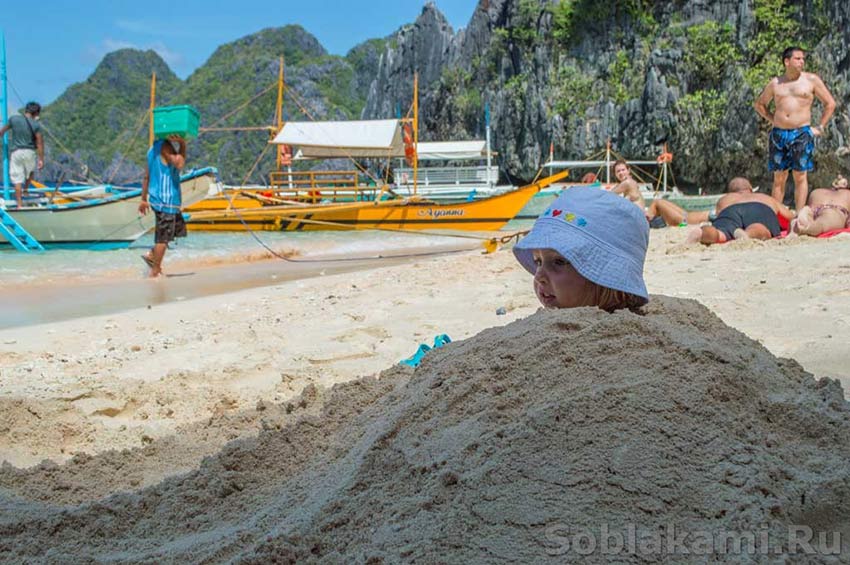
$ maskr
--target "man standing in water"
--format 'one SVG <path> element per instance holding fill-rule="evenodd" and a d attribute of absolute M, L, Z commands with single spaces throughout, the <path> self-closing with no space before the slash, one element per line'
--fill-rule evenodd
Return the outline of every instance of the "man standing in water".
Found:
<path fill-rule="evenodd" d="M 782 204 L 784 197 L 788 171 L 792 170 L 795 187 L 795 208 L 799 211 L 806 205 L 808 190 L 807 173 L 813 169 L 814 138 L 823 135 L 824 129 L 835 109 L 835 101 L 823 82 L 816 74 L 804 72 L 805 54 L 801 47 L 786 48 L 782 55 L 785 70 L 784 74 L 771 80 L 754 103 L 754 107 L 758 114 L 768 120 L 774 126 L 769 135 L 768 170 L 774 174 L 772 197 Z M 811 127 L 811 109 L 815 96 L 824 105 L 819 125 Z M 767 107 L 772 99 L 775 104 L 775 112 L 771 114 Z"/>
<path fill-rule="evenodd" d="M 35 170 L 42 170 L 44 163 L 44 147 L 39 118 L 41 107 L 37 102 L 28 102 L 22 115 L 14 115 L 10 117 L 7 124 L 0 128 L 0 138 L 11 128 L 11 134 L 9 142 L 9 177 L 15 188 L 15 195 L 18 209 L 22 207 L 22 195 L 28 192 Z"/>

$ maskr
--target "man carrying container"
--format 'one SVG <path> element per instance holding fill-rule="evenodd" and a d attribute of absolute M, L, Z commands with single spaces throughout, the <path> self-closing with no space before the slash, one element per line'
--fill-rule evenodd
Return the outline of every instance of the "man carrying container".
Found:
<path fill-rule="evenodd" d="M 141 202 L 138 209 L 143 216 L 152 208 L 155 215 L 155 245 L 142 258 L 150 268 L 150 278 L 162 276 L 162 262 L 168 247 L 168 243 L 179 237 L 185 237 L 187 232 L 181 209 L 182 202 L 180 172 L 184 168 L 186 160 L 186 139 L 198 136 L 199 126 L 199 115 L 196 109 L 190 106 L 176 106 L 158 107 L 153 110 L 153 134 L 157 139 L 147 153 L 147 164 L 142 184 Z"/>
<path fill-rule="evenodd" d="M 162 264 L 169 242 L 178 237 L 185 237 L 187 232 L 181 209 L 181 197 L 180 170 L 185 166 L 186 152 L 186 141 L 180 135 L 171 135 L 164 139 L 156 140 L 147 153 L 147 165 L 142 184 L 141 200 L 138 211 L 144 216 L 152 208 L 155 215 L 155 243 L 149 252 L 141 257 L 150 268 L 149 277 L 154 278 L 162 275 Z"/>

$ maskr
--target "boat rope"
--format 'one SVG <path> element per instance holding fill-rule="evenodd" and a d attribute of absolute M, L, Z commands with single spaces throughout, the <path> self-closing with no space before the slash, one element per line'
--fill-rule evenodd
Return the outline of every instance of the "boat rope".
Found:
<path fill-rule="evenodd" d="M 112 172 L 106 182 L 111 184 L 115 176 L 120 169 L 120 166 L 125 159 L 125 155 L 129 154 L 138 137 L 138 135 L 145 124 L 149 115 L 147 111 L 143 113 L 130 134 L 129 141 L 124 151 L 118 151 L 118 161 L 113 168 Z"/>
<path fill-rule="evenodd" d="M 266 144 L 266 145 L 253 164 L 248 172 L 245 176 L 241 184 L 245 185 L 252 174 L 268 150 L 271 146 L 271 144 Z"/>
<path fill-rule="evenodd" d="M 339 262 L 372 259 L 415 257 L 451 253 L 445 251 L 385 256 L 381 255 L 369 257 L 352 257 L 328 259 L 293 259 L 277 252 L 260 239 L 255 230 L 250 227 L 238 208 L 233 206 L 233 202 L 230 196 L 225 191 L 224 195 L 233 211 L 245 229 L 257 243 L 273 256 L 284 261 L 296 263 L 323 262 Z M 528 230 L 511 233 L 501 237 L 478 236 L 470 234 L 458 234 L 438 233 L 421 230 L 414 231 L 389 228 L 371 228 L 372 231 L 381 231 L 398 233 L 428 235 L 466 239 L 472 239 L 482 242 L 486 252 L 491 253 L 495 251 L 499 243 L 505 244 L 516 238 L 518 242 L 520 237 L 528 233 Z M 292 218 L 296 221 L 304 223 L 350 228 L 348 225 L 335 222 Z M 476 248 L 472 247 L 468 249 L 458 250 L 453 252 L 469 251 Z"/>
<path fill-rule="evenodd" d="M 247 223 L 239 211 L 239 209 L 234 207 L 229 195 L 225 193 L 225 197 L 228 199 L 230 206 L 233 210 L 245 229 L 255 241 L 273 256 L 286 262 L 299 263 L 328 262 L 342 262 L 369 259 L 398 258 L 430 255 L 434 255 L 447 252 L 436 252 L 390 256 L 385 256 L 379 255 L 375 257 L 350 257 L 326 259 L 295 259 L 279 253 L 270 247 L 258 237 L 255 231 Z M 315 221 L 315 223 L 332 224 L 336 224 L 333 222 L 325 222 Z M 458 252 L 467 250 L 458 250 Z"/>
<path fill-rule="evenodd" d="M 274 83 L 269 86 L 232 111 L 226 114 L 218 119 L 209 126 L 207 126 L 203 129 L 213 128 L 223 121 L 239 112 L 257 99 L 271 90 L 278 85 Z"/>
<path fill-rule="evenodd" d="M 81 166 L 82 170 L 87 171 L 85 175 L 87 182 L 90 178 L 97 182 L 94 184 L 106 184 L 100 176 L 88 169 L 88 165 L 81 160 L 56 137 L 48 128 L 41 124 L 42 128 L 59 147 L 73 160 Z"/>

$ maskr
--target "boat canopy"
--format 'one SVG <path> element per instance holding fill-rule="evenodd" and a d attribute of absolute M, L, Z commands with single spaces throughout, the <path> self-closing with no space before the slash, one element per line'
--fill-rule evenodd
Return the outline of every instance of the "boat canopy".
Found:
<path fill-rule="evenodd" d="M 287 122 L 270 143 L 290 145 L 298 148 L 296 158 L 315 159 L 342 157 L 375 157 L 379 158 L 405 156 L 404 144 L 399 120 L 363 120 L 357 121 L 291 122 Z"/>
<path fill-rule="evenodd" d="M 486 146 L 486 142 L 482 140 L 473 140 L 469 141 L 431 142 L 420 142 L 417 147 L 417 155 L 419 160 L 463 160 L 484 159 L 487 157 Z M 492 151 L 490 155 L 496 155 Z"/>

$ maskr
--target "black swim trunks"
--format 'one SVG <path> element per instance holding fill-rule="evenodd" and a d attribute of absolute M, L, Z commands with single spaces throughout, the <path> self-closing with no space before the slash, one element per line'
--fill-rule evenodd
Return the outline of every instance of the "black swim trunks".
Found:
<path fill-rule="evenodd" d="M 171 213 L 161 212 L 154 210 L 155 216 L 155 243 L 168 243 L 178 237 L 186 237 L 187 231 L 182 213 Z"/>
<path fill-rule="evenodd" d="M 651 229 L 655 229 L 666 228 L 667 224 L 665 220 L 660 216 L 656 216 L 649 220 L 649 224 Z"/>
<path fill-rule="evenodd" d="M 761 202 L 744 202 L 732 205 L 722 210 L 712 222 L 713 227 L 724 233 L 728 239 L 733 239 L 735 229 L 745 229 L 754 224 L 758 223 L 764 225 L 770 232 L 772 237 L 779 237 L 781 230 L 777 216 L 771 207 Z"/>
<path fill-rule="evenodd" d="M 799 171 L 811 171 L 814 167 L 812 158 L 814 149 L 814 136 L 809 125 L 800 128 L 790 129 L 773 128 L 769 135 L 769 157 L 768 168 L 769 172 L 790 170 Z"/>

